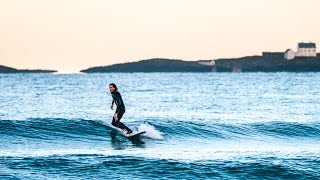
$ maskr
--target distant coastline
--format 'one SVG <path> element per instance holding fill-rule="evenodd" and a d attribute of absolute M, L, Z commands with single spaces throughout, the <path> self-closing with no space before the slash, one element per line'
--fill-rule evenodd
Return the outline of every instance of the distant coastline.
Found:
<path fill-rule="evenodd" d="M 37 69 L 33 70 L 25 69 L 18 69 L 14 68 L 1 65 L 0 66 L 0 73 L 54 73 L 58 71 L 54 70 L 45 70 Z"/>
<path fill-rule="evenodd" d="M 89 68 L 80 71 L 86 73 L 96 73 L 119 72 L 212 72 L 283 72 L 320 72 L 320 56 L 316 49 L 316 43 L 306 43 L 302 42 L 298 44 L 296 52 L 291 49 L 288 49 L 283 52 L 263 52 L 261 56 L 257 55 L 238 58 L 229 58 L 210 60 L 189 61 L 166 59 L 162 59 L 158 58 L 127 63 L 110 65 L 111 66 L 102 66 Z"/>
<path fill-rule="evenodd" d="M 142 60 L 137 62 L 133 62 L 118 64 L 116 64 L 108 66 L 104 66 L 94 67 L 79 71 L 81 72 L 86 73 L 101 73 L 122 72 L 176 72 L 211 72 L 213 67 L 205 65 L 192 61 L 185 61 L 181 60 L 169 59 L 153 58 L 155 59 Z"/>
<path fill-rule="evenodd" d="M 297 57 L 292 60 L 288 60 L 282 57 L 278 56 L 246 56 L 248 57 L 234 58 L 228 58 L 212 60 L 188 61 L 179 60 L 163 59 L 152 59 L 135 62 L 116 64 L 108 66 L 101 66 L 89 68 L 81 71 L 81 72 L 86 73 L 100 73 L 123 72 L 320 72 L 320 57 Z"/>
<path fill-rule="evenodd" d="M 82 73 L 123 73 L 146 72 L 144 73 L 153 72 L 223 72 L 320 72 L 320 56 L 314 57 L 297 57 L 291 61 L 279 56 L 256 56 L 250 56 L 238 58 L 227 58 L 211 60 L 187 61 L 182 60 L 164 59 L 158 58 L 118 64 L 106 66 L 99 66 L 81 70 Z M 27 69 L 17 69 L 0 65 L 0 73 L 54 73 L 58 71 L 54 70 L 45 70 L 37 69 L 33 70 Z"/>
<path fill-rule="evenodd" d="M 212 70 L 215 72 L 320 72 L 320 57 L 316 50 L 316 43 L 311 42 L 307 43 L 302 42 L 297 44 L 297 51 L 289 49 L 283 52 L 263 52 L 261 56 L 253 56 L 231 59 L 223 59 L 213 60 L 213 65 Z"/>
<path fill-rule="evenodd" d="M 280 57 L 254 56 L 250 56 L 248 57 L 237 58 L 231 59 L 222 59 L 214 60 L 214 66 L 212 66 L 212 71 L 215 72 L 320 72 L 320 57 L 297 57 L 292 60 L 288 60 L 284 58 Z"/>
<path fill-rule="evenodd" d="M 289 49 L 283 52 L 263 52 L 262 55 L 249 56 L 237 58 L 225 58 L 208 60 L 188 61 L 176 59 L 153 58 L 153 59 L 142 60 L 135 62 L 130 62 L 105 66 L 92 67 L 79 71 L 83 73 L 127 73 L 142 72 L 146 73 L 155 72 L 162 72 L 166 73 L 175 72 L 320 72 L 320 55 L 316 50 L 316 43 L 302 43 L 298 43 L 297 51 Z M 54 70 L 44 70 L 38 69 L 34 70 L 24 69 L 17 69 L 0 65 L 0 73 L 54 73 L 58 71 Z"/>

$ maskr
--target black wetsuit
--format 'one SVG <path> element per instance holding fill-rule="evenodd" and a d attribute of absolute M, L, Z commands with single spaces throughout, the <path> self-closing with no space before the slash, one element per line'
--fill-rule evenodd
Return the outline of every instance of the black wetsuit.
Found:
<path fill-rule="evenodd" d="M 123 130 L 131 131 L 130 129 L 121 122 L 120 121 L 120 120 L 125 112 L 125 106 L 122 99 L 121 94 L 119 92 L 115 92 L 111 93 L 112 95 L 112 97 L 117 107 L 116 110 L 115 114 L 116 113 L 118 117 L 118 118 L 117 122 L 113 116 L 112 125 L 119 128 Z"/>

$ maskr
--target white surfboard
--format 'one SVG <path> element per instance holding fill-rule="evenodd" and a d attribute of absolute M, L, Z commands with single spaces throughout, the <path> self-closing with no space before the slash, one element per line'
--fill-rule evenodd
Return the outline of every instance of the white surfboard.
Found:
<path fill-rule="evenodd" d="M 121 134 L 128 138 L 133 138 L 131 137 L 140 136 L 138 135 L 146 133 L 146 131 L 133 131 L 132 133 L 128 134 L 127 135 L 127 131 L 121 129 L 116 127 L 111 124 L 109 126 L 119 131 L 120 133 L 121 131 Z"/>
<path fill-rule="evenodd" d="M 128 135 L 126 131 L 122 131 L 122 134 L 127 137 L 130 138 L 131 137 L 140 136 L 138 135 L 146 133 L 146 131 L 133 131 L 133 132 L 129 134 Z"/>

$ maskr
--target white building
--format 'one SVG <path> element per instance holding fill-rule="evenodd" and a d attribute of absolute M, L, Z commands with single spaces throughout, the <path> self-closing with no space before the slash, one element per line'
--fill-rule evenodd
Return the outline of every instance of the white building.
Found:
<path fill-rule="evenodd" d="M 215 64 L 214 60 L 201 60 L 197 62 L 200 64 L 210 66 L 214 66 Z"/>
<path fill-rule="evenodd" d="M 297 52 L 292 51 L 294 50 L 289 49 L 285 51 L 285 58 L 288 60 L 294 59 L 296 57 L 316 57 L 317 55 L 316 48 L 316 44 L 314 43 L 305 43 L 301 42 L 303 43 L 298 43 L 298 45 Z"/>
<path fill-rule="evenodd" d="M 298 43 L 298 50 L 296 54 L 296 57 L 315 57 L 317 56 L 316 49 L 316 45 L 317 44 L 309 42 L 311 43 Z"/>
<path fill-rule="evenodd" d="M 288 49 L 286 50 L 284 55 L 287 60 L 291 60 L 295 58 L 295 53 L 292 49 Z"/>

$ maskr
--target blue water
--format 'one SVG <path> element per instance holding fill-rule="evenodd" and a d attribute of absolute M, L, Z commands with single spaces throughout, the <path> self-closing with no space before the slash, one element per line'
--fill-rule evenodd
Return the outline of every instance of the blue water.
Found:
<path fill-rule="evenodd" d="M 320 73 L 123 73 L 113 74 L 0 74 L 0 179 L 177 179 L 192 179 L 196 178 L 221 179 L 320 179 Z M 107 86 L 111 81 L 117 84 L 124 100 L 127 110 L 122 120 L 129 127 L 148 131 L 139 139 L 145 143 L 126 138 L 109 126 L 114 112 L 110 108 L 112 99 Z"/>

